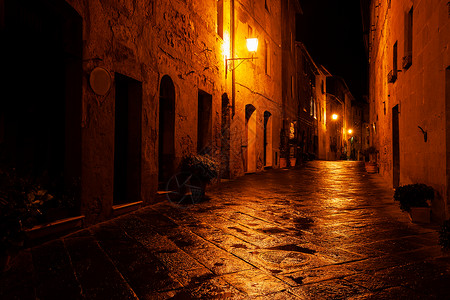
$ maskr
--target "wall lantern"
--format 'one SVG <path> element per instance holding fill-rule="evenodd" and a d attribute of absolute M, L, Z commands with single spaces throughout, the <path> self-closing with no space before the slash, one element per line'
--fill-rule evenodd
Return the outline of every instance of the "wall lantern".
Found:
<path fill-rule="evenodd" d="M 247 48 L 249 52 L 256 52 L 258 47 L 258 39 L 256 38 L 248 38 L 247 40 L 246 38 Z"/>
<path fill-rule="evenodd" d="M 337 120 L 338 119 L 338 115 L 336 114 L 332 114 L 331 118 L 333 119 L 331 120 Z"/>
<path fill-rule="evenodd" d="M 234 70 L 239 66 L 246 60 L 252 60 L 258 58 L 253 56 L 256 52 L 258 47 L 258 39 L 256 38 L 247 38 L 246 41 L 247 48 L 250 53 L 251 53 L 251 57 L 241 58 L 226 58 L 225 61 L 225 69 L 226 73 L 225 74 L 225 78 L 227 78 L 227 73 L 228 71 L 232 71 Z M 241 60 L 241 61 L 236 67 L 232 68 L 230 66 L 228 62 L 235 60 Z"/>
<path fill-rule="evenodd" d="M 353 130 L 352 129 L 348 129 L 348 134 L 352 134 Z"/>

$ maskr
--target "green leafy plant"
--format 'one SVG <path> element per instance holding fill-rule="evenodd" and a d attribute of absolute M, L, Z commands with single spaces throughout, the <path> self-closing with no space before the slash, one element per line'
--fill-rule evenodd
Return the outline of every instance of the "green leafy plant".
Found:
<path fill-rule="evenodd" d="M 202 181 L 206 183 L 209 183 L 218 177 L 219 171 L 219 163 L 209 155 L 191 154 L 183 157 L 181 164 L 181 171 L 189 173 L 194 175 Z"/>
<path fill-rule="evenodd" d="M 440 230 L 439 231 L 439 245 L 440 245 L 445 249 L 450 249 L 450 219 L 445 221 L 444 222 L 441 226 Z"/>
<path fill-rule="evenodd" d="M 59 191 L 53 187 L 55 193 L 51 192 L 38 183 L 39 180 L 19 176 L 14 169 L 4 169 L 0 168 L 0 255 L 10 254 L 15 252 L 23 246 L 25 238 L 25 229 L 31 228 L 35 225 L 49 222 L 62 217 L 68 217 L 67 212 L 62 215 L 55 214 L 55 210 L 75 211 L 77 201 L 77 186 L 74 182 L 73 188 Z M 49 188 L 52 188 L 51 183 Z"/>
<path fill-rule="evenodd" d="M 4 254 L 12 251 L 13 252 L 23 246 L 25 236 L 24 231 L 25 228 L 30 228 L 34 225 L 42 221 L 43 215 L 41 208 L 49 201 L 55 199 L 47 190 L 43 189 L 38 185 L 33 183 L 29 180 L 24 178 L 18 177 L 13 170 L 6 171 L 0 169 L 0 253 Z"/>
<path fill-rule="evenodd" d="M 395 191 L 394 196 L 394 200 L 399 201 L 401 210 L 409 212 L 411 209 L 411 207 L 429 207 L 428 199 L 430 201 L 434 199 L 434 189 L 431 187 L 421 183 L 417 183 L 415 184 L 410 184 L 398 187 Z"/>

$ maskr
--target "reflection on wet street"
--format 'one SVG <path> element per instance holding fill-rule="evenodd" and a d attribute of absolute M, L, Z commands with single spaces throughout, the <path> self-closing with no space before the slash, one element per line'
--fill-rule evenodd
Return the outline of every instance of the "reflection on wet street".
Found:
<path fill-rule="evenodd" d="M 360 162 L 327 162 L 315 161 L 295 170 L 276 170 L 250 175 L 209 188 L 207 201 L 189 206 L 177 206 L 165 200 L 136 212 L 32 249 L 21 254 L 21 258 L 2 280 L 0 295 L 12 295 L 18 293 L 25 298 L 29 296 L 47 299 L 57 295 L 69 294 L 76 298 L 127 299 L 131 298 L 152 299 L 231 298 L 292 299 L 449 299 L 450 256 L 442 252 L 437 244 L 436 227 L 414 225 L 392 200 L 393 192 L 375 175 L 368 175 Z"/>

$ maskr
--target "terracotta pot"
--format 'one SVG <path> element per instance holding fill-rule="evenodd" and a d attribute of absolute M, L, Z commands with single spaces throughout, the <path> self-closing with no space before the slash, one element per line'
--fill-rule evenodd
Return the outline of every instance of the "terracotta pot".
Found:
<path fill-rule="evenodd" d="M 3 253 L 1 253 L 0 256 L 0 273 L 6 271 L 7 271 L 9 263 L 11 256 L 7 254 Z"/>
<path fill-rule="evenodd" d="M 430 223 L 431 209 L 430 207 L 411 207 L 411 209 L 409 213 L 410 218 L 413 223 Z"/>
<path fill-rule="evenodd" d="M 365 168 L 368 173 L 378 173 L 378 168 L 377 163 L 370 162 L 365 164 Z"/>
<path fill-rule="evenodd" d="M 296 158 L 290 158 L 290 163 L 291 167 L 294 167 L 296 164 Z"/>
<path fill-rule="evenodd" d="M 287 166 L 287 162 L 286 158 L 280 158 L 280 168 L 286 168 Z"/>

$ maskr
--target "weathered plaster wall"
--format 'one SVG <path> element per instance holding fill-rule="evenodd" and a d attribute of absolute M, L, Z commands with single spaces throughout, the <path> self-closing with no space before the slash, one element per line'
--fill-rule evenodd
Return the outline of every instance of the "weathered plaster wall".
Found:
<path fill-rule="evenodd" d="M 258 38 L 259 42 L 256 59 L 244 61 L 235 71 L 236 103 L 235 114 L 232 121 L 231 128 L 232 142 L 230 168 L 232 176 L 240 176 L 244 174 L 245 152 L 242 146 L 246 147 L 247 143 L 245 135 L 245 106 L 249 104 L 254 106 L 257 119 L 256 132 L 256 163 L 257 171 L 261 171 L 264 166 L 264 140 L 263 136 L 264 130 L 264 111 L 270 111 L 272 120 L 272 154 L 275 158 L 275 152 L 279 152 L 279 136 L 282 116 L 281 97 L 281 31 L 280 27 L 281 17 L 280 13 L 281 6 L 280 1 L 270 1 L 269 11 L 265 9 L 264 2 L 242 1 L 244 2 L 236 2 L 236 52 L 235 57 L 249 57 L 249 53 L 246 47 L 245 39 L 249 36 L 249 25 L 253 32 L 253 36 Z M 268 46 L 268 57 L 269 71 L 266 75 L 265 62 L 265 52 L 266 42 Z M 231 87 L 231 73 L 227 79 L 227 86 Z"/>
<path fill-rule="evenodd" d="M 141 197 L 130 202 L 142 200 L 146 204 L 153 202 L 158 182 L 158 142 L 160 81 L 165 74 L 171 77 L 175 87 L 175 165 L 187 153 L 196 152 L 197 138 L 198 90 L 212 95 L 212 143 L 213 155 L 219 156 L 221 139 L 221 99 L 225 92 L 231 100 L 231 75 L 225 80 L 225 55 L 230 56 L 230 0 L 224 0 L 224 34 L 222 39 L 217 33 L 216 1 L 182 1 L 144 0 L 126 1 L 120 0 L 102 1 L 98 0 L 86 1 L 66 0 L 83 18 L 83 62 L 82 160 L 82 213 L 86 214 L 88 223 L 97 222 L 111 217 L 113 203 L 115 102 L 114 75 L 118 73 L 142 82 L 142 128 Z M 245 104 L 252 104 L 256 107 L 257 121 L 257 171 L 263 170 L 263 115 L 266 110 L 272 114 L 273 155 L 278 151 L 281 116 L 281 1 L 270 1 L 269 11 L 265 9 L 264 2 L 236 1 L 236 48 L 235 57 L 248 57 L 248 52 L 245 47 L 245 39 L 248 35 L 248 24 L 252 27 L 259 40 L 258 60 L 244 62 L 236 71 L 236 112 L 231 121 L 231 176 L 243 176 L 242 146 L 242 135 L 245 122 Z M 104 96 L 95 95 L 89 84 L 89 76 L 94 67 L 103 67 L 110 73 L 112 81 L 109 93 Z M 265 75 L 263 49 L 266 40 L 270 46 L 270 73 Z"/>
<path fill-rule="evenodd" d="M 329 149 L 329 141 L 327 141 L 327 123 L 326 116 L 327 118 L 326 95 L 326 77 L 324 74 L 316 75 L 316 97 L 318 105 L 318 148 L 319 146 L 318 152 L 319 154 L 318 159 L 322 160 L 326 160 L 327 154 L 327 149 Z"/>
<path fill-rule="evenodd" d="M 450 26 L 447 1 L 431 0 L 421 0 L 417 1 L 403 0 L 405 1 L 373 1 L 371 6 L 372 22 L 376 29 L 371 36 L 370 67 L 370 89 L 371 123 L 375 125 L 374 145 L 379 149 L 379 162 L 380 172 L 387 181 L 392 184 L 393 173 L 392 130 L 392 108 L 398 104 L 399 109 L 400 159 L 400 185 L 421 182 L 431 185 L 436 189 L 438 197 L 433 203 L 433 216 L 437 221 L 448 217 L 448 206 L 446 196 L 448 185 L 446 174 L 446 161 L 445 122 L 446 118 L 445 111 L 445 70 L 450 64 L 450 53 L 448 49 L 450 38 Z M 405 54 L 405 16 L 413 6 L 413 34 L 412 65 L 407 69 L 402 69 L 402 58 Z M 394 83 L 388 83 L 387 76 L 393 65 L 393 44 L 398 41 L 398 77 Z M 427 142 L 418 126 L 422 127 L 428 134 Z M 379 7 L 374 6 L 379 2 Z"/>

